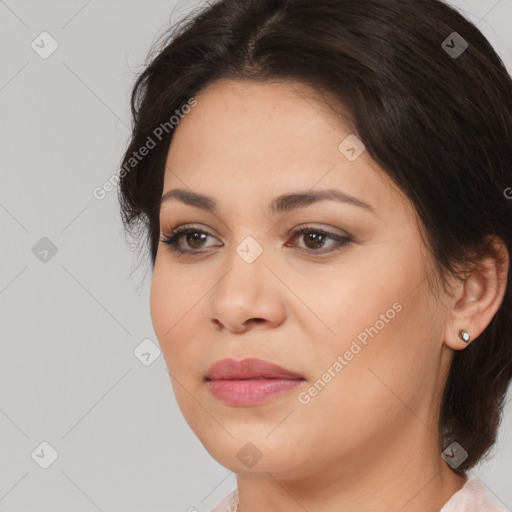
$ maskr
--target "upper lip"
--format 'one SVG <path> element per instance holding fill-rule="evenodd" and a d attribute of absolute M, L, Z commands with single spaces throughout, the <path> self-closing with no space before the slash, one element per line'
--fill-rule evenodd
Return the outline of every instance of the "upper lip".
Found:
<path fill-rule="evenodd" d="M 229 380 L 252 379 L 299 379 L 303 380 L 302 376 L 294 372 L 288 370 L 276 364 L 261 359 L 253 358 L 247 358 L 239 361 L 229 358 L 216 361 L 208 370 L 205 377 L 210 380 Z"/>

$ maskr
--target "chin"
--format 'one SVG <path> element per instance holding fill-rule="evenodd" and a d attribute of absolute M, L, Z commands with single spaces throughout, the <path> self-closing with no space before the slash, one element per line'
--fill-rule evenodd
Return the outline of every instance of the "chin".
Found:
<path fill-rule="evenodd" d="M 283 474 L 288 475 L 291 468 L 295 467 L 301 462 L 297 460 L 298 450 L 287 444 L 286 439 L 290 441 L 284 429 L 279 436 L 276 432 L 267 437 L 269 428 L 250 428 L 246 425 L 233 426 L 225 425 L 233 437 L 229 436 L 224 430 L 217 425 L 214 431 L 205 432 L 202 428 L 196 431 L 196 435 L 209 453 L 219 464 L 238 474 L 266 475 L 270 473 L 274 475 Z"/>

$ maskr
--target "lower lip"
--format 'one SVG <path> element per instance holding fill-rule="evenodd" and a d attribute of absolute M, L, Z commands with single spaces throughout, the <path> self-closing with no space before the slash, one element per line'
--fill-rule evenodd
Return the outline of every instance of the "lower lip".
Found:
<path fill-rule="evenodd" d="M 249 379 L 245 380 L 216 380 L 208 381 L 208 387 L 215 397 L 224 402 L 231 405 L 253 405 L 265 402 L 297 387 L 304 380 L 292 379 L 294 380 L 278 379 Z"/>

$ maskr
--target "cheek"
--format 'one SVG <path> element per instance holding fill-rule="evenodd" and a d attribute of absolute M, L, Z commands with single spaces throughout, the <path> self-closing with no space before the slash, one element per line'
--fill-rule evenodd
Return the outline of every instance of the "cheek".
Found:
<path fill-rule="evenodd" d="M 401 311 L 403 303 L 414 297 L 410 294 L 415 279 L 420 283 L 419 275 L 423 273 L 419 263 L 412 258 L 407 262 L 402 262 L 388 244 L 377 244 L 372 247 L 357 247 L 340 260 L 340 264 L 315 270 L 315 277 L 299 282 L 290 274 L 288 280 L 309 310 L 300 322 L 309 323 L 308 333 L 316 325 L 319 330 L 319 346 L 334 346 L 346 340 L 351 340 L 359 335 L 359 339 L 364 343 L 365 339 L 370 339 L 371 333 L 389 331 L 389 325 L 396 323 L 396 318 L 405 316 Z"/>
<path fill-rule="evenodd" d="M 342 446 L 346 450 L 354 449 L 369 440 L 393 435 L 399 427 L 416 415 L 425 423 L 429 422 L 436 373 L 435 368 L 436 355 L 428 329 L 421 329 L 423 320 L 418 311 L 416 301 L 410 296 L 400 302 L 402 309 L 396 313 L 383 327 L 374 313 L 385 313 L 386 309 L 379 308 L 377 304 L 366 305 L 366 314 L 351 315 L 345 323 L 350 325 L 346 335 L 342 325 L 338 323 L 337 336 L 326 342 L 311 355 L 311 360 L 315 362 L 309 377 L 309 386 L 298 400 L 297 419 L 307 423 L 316 418 L 318 436 L 329 440 L 330 446 Z M 364 334 L 365 343 L 361 342 L 357 334 Z"/>
<path fill-rule="evenodd" d="M 180 331 L 183 314 L 177 295 L 179 288 L 175 284 L 168 270 L 162 270 L 157 262 L 153 274 L 150 292 L 150 311 L 154 330 L 158 340 L 170 377 L 175 396 L 182 410 L 186 403 L 180 395 L 180 386 L 176 383 L 182 381 L 182 373 L 187 366 L 187 353 L 179 349 L 186 346 L 180 337 L 184 335 Z"/>
<path fill-rule="evenodd" d="M 158 258 L 157 258 L 151 282 L 150 297 L 150 310 L 153 327 L 164 356 L 169 366 L 169 362 L 175 359 L 175 356 L 180 354 L 173 354 L 173 358 L 168 356 L 173 352 L 176 344 L 172 341 L 179 339 L 181 329 L 186 320 L 186 305 L 191 300 L 187 291 L 187 287 L 180 286 L 175 273 L 170 269 L 158 264 Z"/>
<path fill-rule="evenodd" d="M 201 336 L 196 336 L 203 320 L 202 313 L 202 299 L 208 288 L 196 278 L 163 260 L 159 262 L 157 257 L 151 283 L 150 294 L 150 311 L 153 327 L 169 371 L 181 380 L 185 375 L 187 379 L 196 372 L 199 354 L 206 353 L 200 348 Z"/>
<path fill-rule="evenodd" d="M 436 315 L 435 306 L 425 278 L 426 270 L 422 256 L 415 246 L 401 248 L 401 252 L 377 246 L 372 250 L 366 247 L 364 257 L 357 258 L 357 265 L 347 265 L 316 282 L 324 292 L 316 294 L 310 284 L 302 291 L 311 309 L 318 312 L 323 324 L 310 315 L 303 321 L 303 328 L 313 336 L 313 324 L 322 328 L 323 335 L 317 336 L 309 355 L 315 364 L 309 377 L 313 380 L 320 378 L 342 356 L 343 369 L 338 365 L 336 375 L 342 375 L 332 387 L 342 386 L 346 391 L 360 395 L 363 385 L 368 389 L 383 387 L 376 376 L 381 376 L 391 387 L 413 393 L 413 388 L 431 372 L 435 373 L 437 332 L 432 332 L 432 322 Z M 372 401 L 370 394 L 366 397 Z"/>
<path fill-rule="evenodd" d="M 194 289 L 198 280 L 190 279 L 179 267 L 171 265 L 165 259 L 165 254 L 161 257 L 157 256 L 151 282 L 150 297 L 150 312 L 155 332 L 161 344 L 165 344 L 174 337 L 176 332 L 187 319 L 188 314 L 192 311 L 194 305 L 201 296 L 201 289 Z"/>
<path fill-rule="evenodd" d="M 362 425 L 369 425 L 396 421 L 398 417 L 406 418 L 409 405 L 413 409 L 423 406 L 415 404 L 431 399 L 424 395 L 433 392 L 437 370 L 440 333 L 431 331 L 433 308 L 426 281 L 412 293 L 406 281 L 400 281 L 375 296 L 366 295 L 355 299 L 350 307 L 343 309 L 347 316 L 335 325 L 337 335 L 324 342 L 315 355 L 315 360 L 319 362 L 312 380 L 330 378 L 325 374 L 342 356 L 342 362 L 334 370 L 338 369 L 337 375 L 321 394 L 325 395 L 317 402 L 318 407 L 327 411 L 335 402 L 336 406 L 332 410 L 334 422 L 349 417 L 353 420 L 347 428 L 358 428 Z"/>
<path fill-rule="evenodd" d="M 170 302 L 169 291 L 164 283 L 164 279 L 165 275 L 160 268 L 157 258 L 152 278 L 150 292 L 150 312 L 154 330 L 160 343 L 163 344 L 163 335 L 168 328 L 172 325 L 170 315 L 172 310 Z"/>

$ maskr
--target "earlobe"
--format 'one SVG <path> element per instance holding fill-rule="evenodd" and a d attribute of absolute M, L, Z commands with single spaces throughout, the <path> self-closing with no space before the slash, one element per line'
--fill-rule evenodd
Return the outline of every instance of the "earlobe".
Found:
<path fill-rule="evenodd" d="M 455 350 L 460 350 L 465 348 L 479 336 L 489 324 L 501 305 L 504 297 L 507 282 L 509 263 L 509 256 L 506 247 L 500 239 L 494 239 L 489 251 L 481 261 L 467 274 L 465 279 L 458 284 L 456 294 L 452 298 L 453 304 L 446 327 L 444 339 L 445 344 Z"/>
<path fill-rule="evenodd" d="M 459 332 L 459 336 L 465 343 L 469 343 L 470 339 L 470 335 L 469 334 L 466 330 L 462 329 L 460 329 Z"/>

